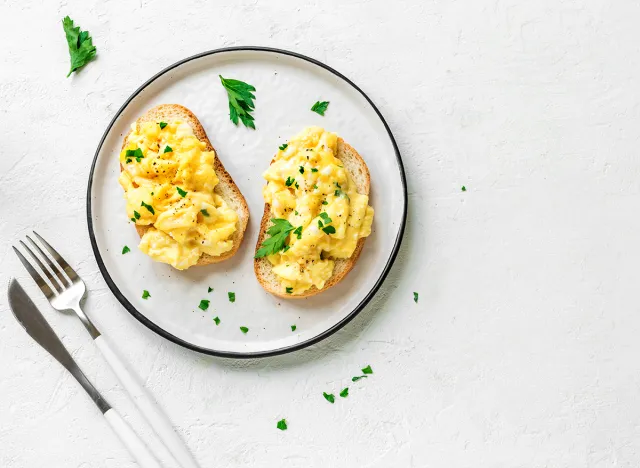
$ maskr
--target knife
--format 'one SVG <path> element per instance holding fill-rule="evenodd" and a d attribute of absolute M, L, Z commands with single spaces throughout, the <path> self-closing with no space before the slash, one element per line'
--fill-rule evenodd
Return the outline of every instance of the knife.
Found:
<path fill-rule="evenodd" d="M 43 348 L 68 370 L 88 394 L 100 410 L 116 434 L 142 468 L 161 468 L 160 464 L 144 443 L 119 414 L 111 406 L 91 383 L 68 352 L 51 327 L 20 285 L 15 279 L 11 279 L 8 290 L 10 308 L 18 321 L 29 335 Z"/>

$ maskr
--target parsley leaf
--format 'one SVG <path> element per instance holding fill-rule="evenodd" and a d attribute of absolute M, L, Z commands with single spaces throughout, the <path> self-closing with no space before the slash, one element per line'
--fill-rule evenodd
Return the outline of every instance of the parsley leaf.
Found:
<path fill-rule="evenodd" d="M 249 330 L 249 328 L 245 326 L 241 326 L 240 329 L 243 334 L 246 334 Z"/>
<path fill-rule="evenodd" d="M 367 375 L 361 375 L 363 376 L 358 376 L 352 377 L 352 382 L 356 382 L 360 380 L 361 379 L 367 378 Z"/>
<path fill-rule="evenodd" d="M 286 287 L 285 290 L 286 288 L 286 293 L 288 294 L 292 294 L 293 290 L 293 288 L 291 287 Z"/>
<path fill-rule="evenodd" d="M 140 213 L 134 210 L 134 217 L 136 220 L 140 218 L 141 214 L 140 216 Z"/>
<path fill-rule="evenodd" d="M 141 203 L 142 208 L 143 207 L 145 207 L 153 216 L 155 213 L 155 211 L 153 207 L 147 204 L 143 201 Z"/>
<path fill-rule="evenodd" d="M 416 292 L 413 293 L 414 298 L 414 302 L 417 303 L 418 303 L 419 294 Z"/>
<path fill-rule="evenodd" d="M 311 172 L 314 173 L 318 172 L 318 169 L 317 168 L 313 168 L 312 167 Z"/>
<path fill-rule="evenodd" d="M 280 150 L 283 151 L 288 147 L 288 144 L 286 143 L 280 146 L 279 147 Z"/>
<path fill-rule="evenodd" d="M 277 422 L 277 428 L 283 431 L 288 429 L 287 424 L 285 419 L 281 419 L 281 420 Z"/>
<path fill-rule="evenodd" d="M 323 395 L 326 400 L 333 404 L 335 401 L 335 396 L 332 394 L 328 394 L 325 392 L 323 392 Z"/>
<path fill-rule="evenodd" d="M 208 217 L 210 216 L 207 210 L 206 209 L 203 209 L 199 211 L 204 215 L 202 216 Z"/>
<path fill-rule="evenodd" d="M 297 210 L 294 210 L 294 213 L 297 217 L 299 214 Z"/>
<path fill-rule="evenodd" d="M 129 247 L 125 245 L 122 250 L 122 253 L 123 255 L 129 252 L 130 252 L 130 248 Z"/>
<path fill-rule="evenodd" d="M 334 193 L 334 196 L 339 197 L 343 197 L 349 200 L 349 196 L 344 192 L 342 190 L 337 189 Z"/>
<path fill-rule="evenodd" d="M 151 297 L 150 294 L 147 290 L 143 290 L 142 299 L 146 299 L 145 300 L 150 297 Z"/>
<path fill-rule="evenodd" d="M 199 306 L 198 306 L 201 310 L 205 311 L 208 309 L 210 302 L 209 300 L 201 300 Z"/>
<path fill-rule="evenodd" d="M 95 58 L 96 54 L 96 48 L 92 43 L 92 39 L 88 31 L 81 31 L 80 27 L 74 27 L 74 21 L 67 15 L 62 21 L 63 27 L 66 37 L 70 58 L 70 70 L 67 76 L 68 77 L 82 67 Z"/>
<path fill-rule="evenodd" d="M 301 239 L 302 233 L 302 226 L 300 226 L 294 230 L 293 233 L 293 234 L 297 236 L 297 239 Z"/>
<path fill-rule="evenodd" d="M 255 129 L 254 118 L 250 113 L 254 111 L 255 107 L 254 103 L 255 95 L 252 93 L 257 90 L 252 86 L 244 82 L 233 79 L 226 79 L 219 75 L 222 85 L 226 89 L 228 96 L 230 119 L 235 125 L 238 125 L 238 118 L 247 127 Z"/>
<path fill-rule="evenodd" d="M 270 237 L 264 240 L 254 257 L 255 258 L 260 258 L 277 253 L 285 248 L 287 237 L 294 228 L 286 219 L 278 219 L 274 218 L 270 220 L 273 224 L 267 231 L 267 233 Z"/>
<path fill-rule="evenodd" d="M 340 397 L 345 398 L 348 396 L 349 392 L 348 386 L 339 393 Z"/>
<path fill-rule="evenodd" d="M 165 128 L 168 124 L 165 122 L 160 122 L 158 123 L 161 130 Z"/>
<path fill-rule="evenodd" d="M 213 291 L 213 288 L 209 287 L 208 286 L 208 291 L 209 293 Z"/>
<path fill-rule="evenodd" d="M 164 149 L 163 153 L 173 152 L 173 150 L 170 146 L 166 145 L 166 147 Z"/>
<path fill-rule="evenodd" d="M 221 323 L 221 319 L 220 321 L 219 317 L 215 316 L 217 317 L 213 317 L 215 318 L 213 319 L 217 326 Z"/>
<path fill-rule="evenodd" d="M 289 176 L 285 182 L 285 184 L 288 188 L 289 187 L 295 183 L 295 179 Z"/>
<path fill-rule="evenodd" d="M 462 186 L 461 189 L 461 191 L 465 192 L 467 190 L 465 186 Z"/>
<path fill-rule="evenodd" d="M 322 205 L 328 205 L 328 202 L 325 200 L 323 200 L 322 203 Z"/>
<path fill-rule="evenodd" d="M 134 157 L 139 164 L 140 160 L 145 156 L 140 148 L 136 148 L 135 150 L 127 149 L 125 155 L 127 158 Z M 130 160 L 126 161 L 130 163 Z"/>
<path fill-rule="evenodd" d="M 332 219 L 330 218 L 326 212 L 321 212 L 319 215 L 319 217 L 323 220 L 325 224 L 330 224 L 332 221 Z"/>
<path fill-rule="evenodd" d="M 236 298 L 235 293 L 236 292 L 228 292 L 228 298 L 231 303 L 234 303 Z"/>
<path fill-rule="evenodd" d="M 300 174 L 304 174 L 304 170 L 305 171 L 303 166 L 299 166 L 299 170 Z"/>
<path fill-rule="evenodd" d="M 187 194 L 187 192 L 179 187 L 176 187 L 177 190 L 180 195 L 180 196 L 184 198 Z"/>
<path fill-rule="evenodd" d="M 363 374 L 373 374 L 372 368 L 369 364 L 368 366 L 362 369 Z"/>
<path fill-rule="evenodd" d="M 317 190 L 318 188 L 319 187 L 315 184 L 314 183 L 313 188 Z"/>
<path fill-rule="evenodd" d="M 291 325 L 291 331 L 294 332 L 297 328 L 297 326 L 295 325 Z"/>
<path fill-rule="evenodd" d="M 324 116 L 326 110 L 327 110 L 329 103 L 328 101 L 324 101 L 320 102 L 321 101 L 316 101 L 316 103 L 312 106 L 311 111 L 315 112 L 322 116 Z"/>
<path fill-rule="evenodd" d="M 327 234 L 335 234 L 336 231 L 335 227 L 331 226 L 326 226 L 321 229 Z"/>

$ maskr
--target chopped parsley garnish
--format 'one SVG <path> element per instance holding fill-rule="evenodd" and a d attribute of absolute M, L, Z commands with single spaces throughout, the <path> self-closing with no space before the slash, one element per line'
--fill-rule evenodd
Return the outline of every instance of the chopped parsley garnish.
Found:
<path fill-rule="evenodd" d="M 164 129 L 168 124 L 165 122 L 160 122 L 158 123 L 160 128 L 160 129 Z"/>
<path fill-rule="evenodd" d="M 209 300 L 203 300 L 205 299 L 201 300 L 199 306 L 198 306 L 201 310 L 205 311 L 208 309 L 210 302 Z"/>
<path fill-rule="evenodd" d="M 334 196 L 339 197 L 344 197 L 348 199 L 349 199 L 349 196 L 343 191 L 338 189 L 334 191 Z"/>
<path fill-rule="evenodd" d="M 340 189 L 341 187 L 341 185 L 337 182 L 335 182 L 336 187 Z"/>
<path fill-rule="evenodd" d="M 297 236 L 297 239 L 301 239 L 302 233 L 302 226 L 300 226 L 294 230 L 293 233 L 293 234 Z"/>
<path fill-rule="evenodd" d="M 339 393 L 340 397 L 345 398 L 348 396 L 349 392 L 348 386 Z"/>
<path fill-rule="evenodd" d="M 304 168 L 303 166 L 299 166 L 299 170 L 300 174 L 304 174 Z"/>
<path fill-rule="evenodd" d="M 299 186 L 297 182 L 295 182 L 295 185 L 294 183 L 296 189 L 299 189 Z"/>
<path fill-rule="evenodd" d="M 325 200 L 323 200 L 322 203 L 322 205 L 328 205 L 328 202 Z"/>
<path fill-rule="evenodd" d="M 326 226 L 321 229 L 327 234 L 335 234 L 336 231 L 335 227 L 331 226 Z"/>
<path fill-rule="evenodd" d="M 281 419 L 281 420 L 277 422 L 277 429 L 281 430 L 282 431 L 287 430 L 287 424 L 285 419 Z"/>
<path fill-rule="evenodd" d="M 295 179 L 289 176 L 286 180 L 285 183 L 286 186 L 289 187 L 295 183 Z"/>
<path fill-rule="evenodd" d="M 315 112 L 322 116 L 324 116 L 325 111 L 326 111 L 329 104 L 329 102 L 327 101 L 318 101 L 312 106 L 311 111 Z"/>
<path fill-rule="evenodd" d="M 363 376 L 358 376 L 352 377 L 352 382 L 356 382 L 360 380 L 361 379 L 367 378 L 367 375 L 361 375 Z"/>
<path fill-rule="evenodd" d="M 420 295 L 416 292 L 413 293 L 414 298 L 414 302 L 417 303 L 418 303 L 419 296 Z"/>
<path fill-rule="evenodd" d="M 252 93 L 256 91 L 255 87 L 241 81 L 233 79 L 226 79 L 219 75 L 222 85 L 227 91 L 230 115 L 230 120 L 237 126 L 239 120 L 247 127 L 255 129 L 254 118 L 250 113 L 254 111 L 255 107 L 254 100 L 256 96 Z"/>
<path fill-rule="evenodd" d="M 134 210 L 134 217 L 136 220 L 140 218 L 141 217 L 140 213 Z"/>
<path fill-rule="evenodd" d="M 240 329 L 243 334 L 246 334 L 249 330 L 249 328 L 245 326 L 241 326 Z"/>
<path fill-rule="evenodd" d="M 163 153 L 173 152 L 173 149 L 168 145 L 166 145 L 164 149 Z"/>
<path fill-rule="evenodd" d="M 314 189 L 318 189 L 318 187 L 315 183 L 313 186 Z"/>
<path fill-rule="evenodd" d="M 145 300 L 150 297 L 151 297 L 150 294 L 147 290 L 143 290 L 142 299 L 146 299 Z"/>
<path fill-rule="evenodd" d="M 285 248 L 288 236 L 295 228 L 285 219 L 280 219 L 274 218 L 270 221 L 274 224 L 268 228 L 267 233 L 270 237 L 264 240 L 254 257 L 255 258 L 260 258 L 277 253 Z"/>
<path fill-rule="evenodd" d="M 335 401 L 335 397 L 333 394 L 329 394 L 325 392 L 323 392 L 323 395 L 325 399 L 329 402 L 333 404 Z"/>
<path fill-rule="evenodd" d="M 297 328 L 298 327 L 294 324 L 295 325 L 291 325 L 291 331 L 294 332 Z"/>
<path fill-rule="evenodd" d="M 321 220 L 318 220 L 318 226 L 319 228 L 323 228 L 323 224 Z"/>
<path fill-rule="evenodd" d="M 129 247 L 125 245 L 122 250 L 122 253 L 123 255 L 130 252 L 130 248 Z"/>
<path fill-rule="evenodd" d="M 210 216 L 207 210 L 206 209 L 203 209 L 199 211 L 201 212 L 203 216 L 208 217 Z"/>
<path fill-rule="evenodd" d="M 228 292 L 228 296 L 229 302 L 234 303 L 236 298 L 235 292 Z"/>
<path fill-rule="evenodd" d="M 288 147 L 288 144 L 286 143 L 284 144 L 283 144 L 280 146 L 279 147 L 280 150 L 283 151 Z"/>
<path fill-rule="evenodd" d="M 294 210 L 294 213 L 297 217 L 298 215 L 299 214 L 297 210 Z"/>
<path fill-rule="evenodd" d="M 74 22 L 68 15 L 62 21 L 63 27 L 66 37 L 70 58 L 70 70 L 67 76 L 68 77 L 82 67 L 95 58 L 97 49 L 92 43 L 92 39 L 88 31 L 81 31 L 80 27 L 75 27 Z"/>
<path fill-rule="evenodd" d="M 321 212 L 319 215 L 319 217 L 323 220 L 325 224 L 330 224 L 332 221 L 332 219 L 330 218 L 326 212 Z"/>
<path fill-rule="evenodd" d="M 218 316 L 217 316 L 213 318 L 213 320 L 217 326 L 221 323 L 221 321 Z"/>
<path fill-rule="evenodd" d="M 461 189 L 461 191 L 465 192 L 467 190 L 466 187 L 467 186 L 462 186 Z"/>
<path fill-rule="evenodd" d="M 147 204 L 143 201 L 141 203 L 141 207 L 145 207 L 153 216 L 155 213 L 155 211 L 153 207 Z"/>
<path fill-rule="evenodd" d="M 208 286 L 208 291 L 209 293 L 213 291 L 213 288 L 209 287 Z"/>
<path fill-rule="evenodd" d="M 184 190 L 179 187 L 176 187 L 177 191 L 180 195 L 180 196 L 184 198 L 187 194 L 187 191 Z"/>
<path fill-rule="evenodd" d="M 283 252 L 287 252 L 290 248 L 290 245 L 286 245 L 284 249 L 283 248 Z"/>
<path fill-rule="evenodd" d="M 373 374 L 372 368 L 369 364 L 368 366 L 362 369 L 363 374 Z"/>
<path fill-rule="evenodd" d="M 318 172 L 318 169 L 317 168 L 313 168 L 312 167 L 311 172 L 314 173 Z"/>
<path fill-rule="evenodd" d="M 127 149 L 125 155 L 128 158 L 135 158 L 138 163 L 139 163 L 144 156 L 142 151 L 140 148 L 134 149 L 136 150 Z M 130 162 L 130 159 L 128 159 L 127 162 Z"/>
<path fill-rule="evenodd" d="M 286 287 L 286 293 L 288 294 L 292 294 L 293 290 L 293 287 Z"/>

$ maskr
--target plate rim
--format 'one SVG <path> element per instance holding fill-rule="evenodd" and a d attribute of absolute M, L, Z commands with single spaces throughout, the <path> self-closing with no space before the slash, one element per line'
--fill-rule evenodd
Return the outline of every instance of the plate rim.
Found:
<path fill-rule="evenodd" d="M 185 348 L 204 354 L 224 358 L 247 359 L 276 356 L 300 350 L 324 340 L 344 327 L 362 311 L 375 295 L 387 277 L 397 257 L 404 235 L 408 210 L 408 191 L 404 167 L 399 149 L 390 128 L 380 111 L 366 93 L 347 77 L 333 68 L 318 60 L 290 50 L 260 46 L 235 46 L 213 49 L 193 55 L 178 61 L 166 67 L 147 80 L 132 93 L 119 108 L 109 123 L 99 142 L 91 165 L 87 189 L 86 210 L 88 231 L 93 252 L 101 274 L 114 296 L 129 313 L 141 323 L 158 335 Z M 398 232 L 390 255 L 381 274 L 365 296 L 348 315 L 341 320 L 317 335 L 299 343 L 267 351 L 247 352 L 222 351 L 195 345 L 170 333 L 139 312 L 121 292 L 112 279 L 101 257 L 94 232 L 92 216 L 91 194 L 97 161 L 104 142 L 116 121 L 131 102 L 154 81 L 168 72 L 188 62 L 211 55 L 239 51 L 253 51 L 280 54 L 300 59 L 325 69 L 345 82 L 362 95 L 373 109 L 383 124 L 393 147 L 401 177 L 403 200 L 403 211 Z"/>

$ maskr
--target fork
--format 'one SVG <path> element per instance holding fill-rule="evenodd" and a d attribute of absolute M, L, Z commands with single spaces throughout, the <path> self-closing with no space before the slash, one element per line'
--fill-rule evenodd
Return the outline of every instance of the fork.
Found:
<path fill-rule="evenodd" d="M 83 324 L 119 380 L 149 424 L 182 468 L 199 468 L 188 449 L 173 428 L 169 420 L 138 379 L 95 326 L 81 308 L 81 303 L 86 295 L 86 286 L 84 282 L 58 252 L 36 232 L 32 231 L 49 255 L 28 235 L 26 237 L 37 254 L 21 239 L 20 243 L 49 281 L 47 283 L 30 261 L 14 246 L 13 248 L 20 260 L 48 300 L 53 308 L 61 312 L 73 311 Z"/>

